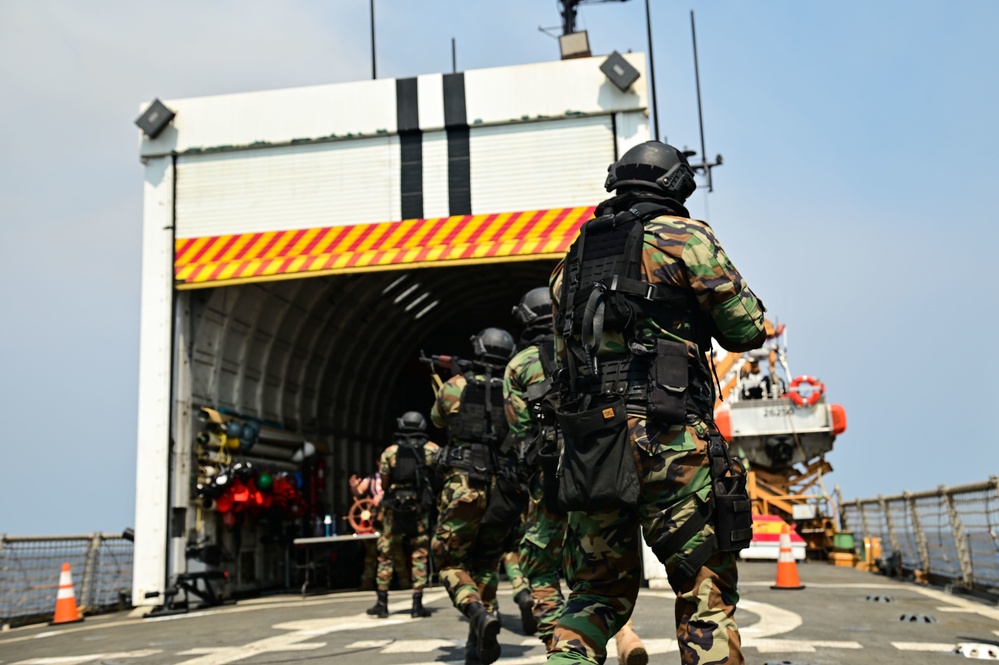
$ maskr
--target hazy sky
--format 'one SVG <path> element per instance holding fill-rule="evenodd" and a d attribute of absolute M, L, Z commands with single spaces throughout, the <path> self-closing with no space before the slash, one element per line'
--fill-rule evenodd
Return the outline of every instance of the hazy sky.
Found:
<path fill-rule="evenodd" d="M 999 175 L 999 49 L 994 48 L 999 4 L 993 0 L 695 1 L 651 0 L 661 129 L 675 145 L 698 145 L 689 10 L 696 9 L 708 154 L 724 154 L 712 194 L 694 193 L 690 210 L 711 222 L 725 247 L 774 317 L 788 324 L 792 373 L 817 375 L 826 383 L 829 398 L 846 406 L 850 426 L 829 458 L 845 497 L 865 497 L 984 480 L 999 471 L 995 429 L 984 420 L 994 410 L 998 367 L 991 337 L 998 324 L 993 252 L 999 236 L 989 191 Z M 142 182 L 135 118 L 143 101 L 366 79 L 371 72 L 367 0 L 199 1 L 148 2 L 0 0 L 0 377 L 0 469 L 0 531 L 13 535 L 119 531 L 133 521 Z M 457 37 L 458 68 L 469 69 L 556 59 L 557 42 L 537 29 L 560 24 L 555 0 L 376 0 L 378 74 L 390 78 L 451 70 L 451 36 Z M 579 15 L 595 53 L 646 49 L 644 3 L 633 1 L 585 6 Z"/>

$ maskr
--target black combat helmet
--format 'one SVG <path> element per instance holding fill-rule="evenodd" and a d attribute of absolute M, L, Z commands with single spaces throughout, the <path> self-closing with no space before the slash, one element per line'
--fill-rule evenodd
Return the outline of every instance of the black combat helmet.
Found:
<path fill-rule="evenodd" d="M 608 192 L 618 189 L 643 189 L 657 193 L 682 203 L 697 189 L 694 174 L 685 155 L 674 147 L 658 141 L 648 141 L 628 149 L 618 160 L 609 166 L 605 187 Z"/>
<path fill-rule="evenodd" d="M 504 365 L 512 358 L 516 351 L 516 342 L 510 333 L 502 329 L 490 327 L 483 330 L 470 338 L 476 359 L 481 362 Z"/>
<path fill-rule="evenodd" d="M 548 287 L 537 287 L 524 294 L 518 305 L 513 308 L 512 313 L 515 319 L 526 328 L 531 328 L 549 324 L 552 319 L 552 305 L 550 293 Z"/>
<path fill-rule="evenodd" d="M 427 427 L 425 418 L 420 412 L 410 411 L 405 413 L 397 419 L 397 427 L 400 432 L 425 432 Z"/>

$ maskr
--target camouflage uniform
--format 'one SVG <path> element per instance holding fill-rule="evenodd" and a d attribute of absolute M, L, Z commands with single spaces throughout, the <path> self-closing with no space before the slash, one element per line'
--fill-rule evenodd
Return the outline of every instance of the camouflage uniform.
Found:
<path fill-rule="evenodd" d="M 432 549 L 442 582 L 447 590 L 455 608 L 464 613 L 468 605 L 479 602 L 489 611 L 494 610 L 499 566 L 510 525 L 481 525 L 491 493 L 495 490 L 495 475 L 490 482 L 482 482 L 471 479 L 465 470 L 450 466 L 445 473 L 443 487 L 438 499 L 438 522 L 432 541 Z M 467 381 L 463 375 L 455 375 L 439 389 L 431 414 L 433 423 L 438 427 L 447 429 L 447 416 L 458 412 L 462 393 Z M 468 443 L 453 439 L 448 443 L 448 448 L 468 448 Z"/>
<path fill-rule="evenodd" d="M 561 612 L 564 598 L 559 581 L 559 574 L 562 568 L 562 554 L 566 528 L 566 515 L 553 513 L 547 509 L 544 502 L 542 473 L 539 469 L 531 477 L 529 483 L 530 498 L 525 524 L 528 525 L 520 542 L 520 566 L 529 583 L 534 601 L 534 616 L 537 622 L 539 637 L 547 646 Z M 522 440 L 531 438 L 535 427 L 530 409 L 524 396 L 528 386 L 544 381 L 545 377 L 537 345 L 529 345 L 522 350 L 508 363 L 504 376 L 504 395 L 507 418 L 513 435 Z"/>
<path fill-rule="evenodd" d="M 408 536 L 392 534 L 392 510 L 386 506 L 383 510 L 383 524 L 378 544 L 377 590 L 388 591 L 390 586 L 393 572 L 393 553 L 402 550 L 407 543 L 411 548 L 411 572 L 412 588 L 414 592 L 422 591 L 428 583 L 429 514 L 421 516 L 418 522 L 416 535 Z M 386 500 L 390 496 L 396 485 L 390 486 L 392 471 L 396 464 L 399 445 L 394 443 L 383 452 L 380 459 L 379 468 L 386 490 Z M 428 441 L 424 444 L 425 464 L 429 472 L 435 455 L 440 449 L 436 443 Z"/>
<path fill-rule="evenodd" d="M 709 424 L 701 417 L 688 417 L 688 424 L 665 427 L 639 413 L 629 413 L 629 438 L 641 488 L 637 513 L 626 509 L 594 512 L 570 512 L 565 561 L 570 594 L 555 632 L 555 642 L 548 661 L 602 663 L 606 656 L 606 642 L 631 616 L 639 589 L 640 551 L 637 526 L 642 526 L 648 544 L 681 525 L 711 493 L 706 441 Z M 724 252 L 707 223 L 682 217 L 662 216 L 645 222 L 641 272 L 644 281 L 665 284 L 693 292 L 701 310 L 710 320 L 712 334 L 724 347 L 757 344 L 764 338 L 763 307 Z M 676 630 L 683 664 L 725 663 L 731 665 L 744 663 L 734 612 L 738 599 L 735 553 L 717 551 L 687 584 L 673 583 L 676 594 Z M 689 340 L 694 335 L 686 324 L 666 327 L 644 316 L 635 325 L 644 338 L 661 337 L 686 343 L 690 357 L 705 351 Z M 671 578 L 683 560 L 714 531 L 711 521 L 664 563 Z M 619 331 L 604 330 L 597 356 L 626 352 L 625 339 Z M 552 292 L 556 299 L 561 293 L 562 264 L 553 273 Z"/>

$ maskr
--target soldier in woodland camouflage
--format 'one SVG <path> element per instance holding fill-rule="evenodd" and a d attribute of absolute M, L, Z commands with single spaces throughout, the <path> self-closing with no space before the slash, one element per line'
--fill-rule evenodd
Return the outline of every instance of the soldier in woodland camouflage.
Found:
<path fill-rule="evenodd" d="M 532 411 L 532 402 L 536 403 L 546 390 L 554 370 L 555 356 L 551 301 L 547 288 L 541 287 L 527 292 L 513 312 L 516 319 L 525 326 L 519 345 L 521 349 L 508 364 L 504 373 L 504 394 L 506 413 L 512 437 L 521 442 L 525 464 L 533 471 L 529 478 L 530 499 L 525 524 L 525 532 L 520 544 L 520 567 L 529 584 L 538 637 L 548 647 L 564 600 L 559 581 L 559 574 L 562 568 L 562 549 L 566 526 L 566 514 L 549 511 L 544 501 L 542 473 L 539 466 L 538 453 L 543 439 L 539 424 Z"/>
<path fill-rule="evenodd" d="M 567 503 L 576 499 L 572 476 L 579 473 L 565 426 L 602 421 L 621 424 L 620 441 L 625 442 L 619 503 L 600 497 L 600 509 L 570 511 L 566 549 L 567 581 L 571 591 L 555 631 L 549 662 L 604 662 L 607 638 L 630 618 L 639 589 L 639 527 L 665 567 L 676 595 L 676 632 L 683 664 L 744 664 L 734 613 L 738 599 L 735 551 L 747 541 L 748 500 L 730 503 L 725 492 L 731 478 L 741 478 L 739 464 L 730 458 L 713 424 L 714 388 L 706 357 L 713 337 L 727 350 L 743 352 L 760 346 L 765 339 L 762 302 L 752 293 L 706 223 L 692 219 L 682 204 L 696 186 L 686 158 L 673 147 L 652 141 L 628 150 L 609 170 L 607 189 L 618 194 L 601 205 L 552 277 L 560 360 L 566 368 L 567 400 L 557 413 L 567 440 L 560 473 L 560 495 Z M 609 424 L 605 441 L 619 436 Z"/>
<path fill-rule="evenodd" d="M 506 474 L 516 463 L 515 457 L 501 445 L 506 439 L 507 425 L 503 410 L 501 371 L 515 350 L 514 340 L 506 331 L 489 327 L 472 338 L 475 359 L 470 370 L 452 377 L 439 389 L 431 414 L 434 424 L 448 430 L 449 440 L 437 463 L 443 468 L 443 487 L 438 500 L 438 524 L 432 540 L 432 548 L 440 577 L 455 607 L 469 619 L 470 626 L 465 655 L 466 663 L 491 663 L 500 657 L 500 646 L 497 638 L 501 622 L 492 614 L 503 546 L 520 510 L 506 505 Z"/>
<path fill-rule="evenodd" d="M 525 326 L 519 345 L 521 349 L 508 364 L 504 374 L 504 393 L 507 417 L 513 437 L 521 442 L 523 461 L 532 472 L 529 478 L 530 498 L 520 550 L 521 570 L 529 583 L 533 598 L 533 612 L 539 637 L 549 650 L 552 644 L 553 632 L 565 603 L 559 579 L 563 561 L 563 547 L 567 524 L 567 513 L 548 508 L 554 501 L 545 501 L 545 473 L 551 472 L 542 469 L 539 460 L 543 447 L 548 447 L 547 454 L 557 452 L 557 444 L 551 424 L 542 424 L 537 417 L 536 406 L 549 389 L 551 376 L 556 370 L 551 300 L 548 287 L 539 287 L 526 293 L 513 311 L 515 318 Z M 647 649 L 628 621 L 615 634 L 620 664 L 625 665 L 645 665 L 648 661 Z"/>
<path fill-rule="evenodd" d="M 433 501 L 430 479 L 431 469 L 439 447 L 427 439 L 425 418 L 419 412 L 407 412 L 398 419 L 394 443 L 385 449 L 380 458 L 379 467 L 380 479 L 385 492 L 381 505 L 384 511 L 382 530 L 378 540 L 377 603 L 366 613 L 382 618 L 388 617 L 387 599 L 393 572 L 393 553 L 408 543 L 412 552 L 411 576 L 412 582 L 412 602 L 411 617 L 418 618 L 429 616 L 429 612 L 422 606 L 422 593 L 428 581 L 429 514 Z"/>

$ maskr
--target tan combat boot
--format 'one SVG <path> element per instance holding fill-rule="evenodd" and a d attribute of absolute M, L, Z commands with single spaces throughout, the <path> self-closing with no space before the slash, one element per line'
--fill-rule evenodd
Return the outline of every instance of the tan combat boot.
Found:
<path fill-rule="evenodd" d="M 649 660 L 647 651 L 644 644 L 639 637 L 633 630 L 631 619 L 627 623 L 615 636 L 618 654 L 619 665 L 647 665 Z"/>

